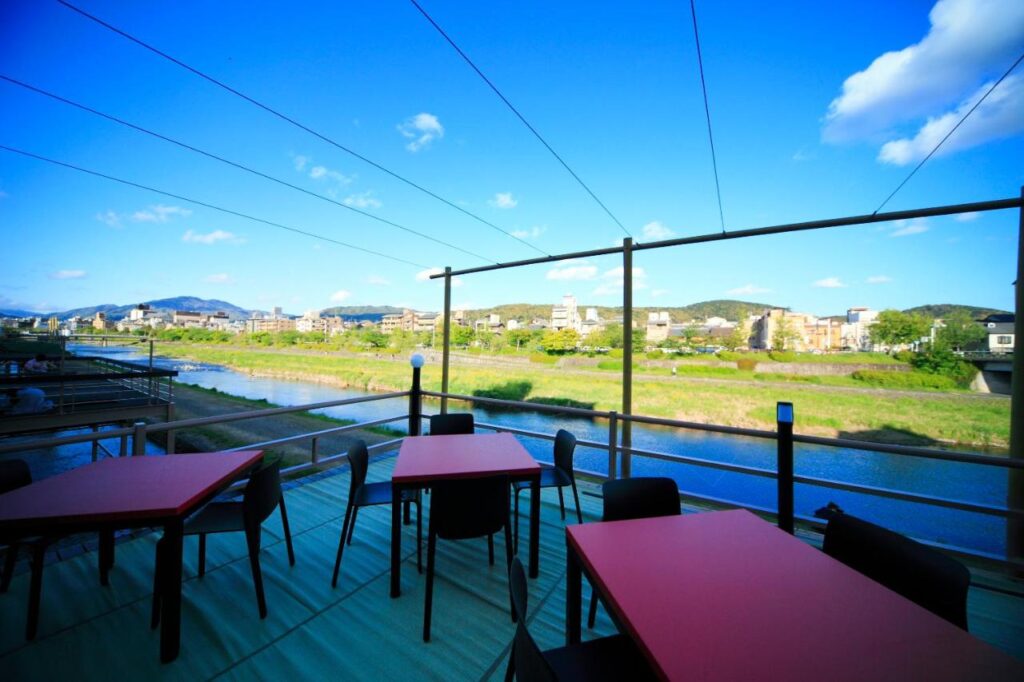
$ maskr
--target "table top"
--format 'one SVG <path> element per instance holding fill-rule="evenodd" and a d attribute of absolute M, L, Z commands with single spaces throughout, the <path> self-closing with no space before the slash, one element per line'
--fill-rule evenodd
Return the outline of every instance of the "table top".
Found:
<path fill-rule="evenodd" d="M 723 680 L 761 679 L 904 680 L 1024 679 L 1024 664 L 744 510 L 568 526 L 567 539 L 625 627 L 664 679 Z"/>
<path fill-rule="evenodd" d="M 138 456 L 103 459 L 0 495 L 0 528 L 8 528 L 27 523 L 75 524 L 108 521 L 138 521 L 179 516 L 235 478 L 259 461 L 263 451 L 246 451 L 157 456 Z"/>
<path fill-rule="evenodd" d="M 405 483 L 445 479 L 471 478 L 495 475 L 527 476 L 540 473 L 540 466 L 512 434 L 508 433 L 444 435 L 406 437 L 402 443 L 392 477 L 392 482 Z"/>

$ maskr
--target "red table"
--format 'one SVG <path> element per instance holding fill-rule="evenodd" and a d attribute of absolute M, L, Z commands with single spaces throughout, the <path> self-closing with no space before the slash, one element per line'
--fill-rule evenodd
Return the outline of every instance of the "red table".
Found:
<path fill-rule="evenodd" d="M 531 482 L 529 565 L 530 576 L 535 578 L 538 574 L 539 540 L 540 466 L 512 434 L 506 433 L 484 434 L 416 436 L 404 438 L 392 476 L 392 523 L 391 562 L 391 597 L 400 596 L 401 532 L 400 498 L 402 490 L 429 487 L 432 481 L 507 475 L 511 481 L 526 480 Z"/>
<path fill-rule="evenodd" d="M 567 530 L 567 643 L 579 642 L 581 625 L 581 569 L 586 572 L 623 628 L 636 641 L 662 679 L 717 680 L 785 679 L 790 680 L 1024 680 L 1024 664 L 744 510 L 570 526 Z"/>
<path fill-rule="evenodd" d="M 261 459 L 262 451 L 233 452 L 115 458 L 101 460 L 40 481 L 0 496 L 0 532 L 29 535 L 60 535 L 97 530 L 111 539 L 114 529 L 163 526 L 167 546 L 165 580 L 160 587 L 162 604 L 161 658 L 165 663 L 177 658 L 180 642 L 180 624 L 183 521 Z M 105 549 L 101 544 L 101 569 L 105 572 L 112 563 L 112 543 Z"/>

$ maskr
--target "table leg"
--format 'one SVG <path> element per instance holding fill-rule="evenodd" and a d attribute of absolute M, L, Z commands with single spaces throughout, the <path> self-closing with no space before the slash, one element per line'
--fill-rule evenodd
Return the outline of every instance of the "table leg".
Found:
<path fill-rule="evenodd" d="M 182 519 L 176 519 L 165 525 L 163 540 L 165 546 L 162 558 L 163 565 L 160 571 L 161 581 L 161 614 L 160 653 L 162 663 L 171 662 L 177 658 L 180 646 L 182 567 L 183 523 Z"/>
<path fill-rule="evenodd" d="M 114 530 L 103 530 L 99 532 L 98 559 L 101 585 L 105 586 L 109 585 L 109 571 L 114 563 Z"/>
<path fill-rule="evenodd" d="M 539 540 L 540 518 L 540 494 L 539 475 L 531 481 L 530 526 L 529 565 L 529 578 L 537 578 L 539 574 Z"/>
<path fill-rule="evenodd" d="M 566 553 L 567 570 L 566 575 L 566 646 L 580 643 L 581 635 L 582 570 L 574 549 L 567 544 Z"/>
<path fill-rule="evenodd" d="M 395 599 L 401 595 L 400 578 L 401 554 L 401 520 L 402 516 L 401 487 L 392 483 L 392 518 L 391 537 L 390 596 Z"/>

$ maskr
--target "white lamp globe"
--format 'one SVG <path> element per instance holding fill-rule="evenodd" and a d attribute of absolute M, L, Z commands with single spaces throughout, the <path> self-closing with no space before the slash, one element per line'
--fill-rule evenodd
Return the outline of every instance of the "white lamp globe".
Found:
<path fill-rule="evenodd" d="M 422 368 L 425 363 L 425 359 L 423 355 L 419 353 L 414 353 L 410 358 L 410 363 L 412 367 L 417 369 Z"/>

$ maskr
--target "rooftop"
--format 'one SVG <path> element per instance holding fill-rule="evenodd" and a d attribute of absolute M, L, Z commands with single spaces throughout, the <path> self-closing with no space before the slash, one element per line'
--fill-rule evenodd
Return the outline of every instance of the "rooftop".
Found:
<path fill-rule="evenodd" d="M 206 576 L 197 578 L 197 538 L 185 538 L 182 641 L 180 658 L 164 666 L 159 661 L 159 634 L 148 627 L 156 533 L 145 533 L 120 542 L 109 588 L 98 585 L 96 554 L 89 550 L 49 564 L 44 572 L 39 637 L 29 644 L 23 637 L 29 575 L 21 571 L 0 601 L 0 666 L 16 679 L 107 679 L 111 670 L 130 671 L 131 678 L 222 679 L 502 679 L 513 633 L 500 542 L 496 566 L 488 566 L 485 541 L 438 542 L 432 641 L 426 645 L 421 638 L 425 579 L 415 571 L 414 525 L 407 526 L 401 598 L 388 598 L 389 507 L 363 509 L 351 548 L 347 548 L 337 589 L 329 586 L 348 488 L 347 467 L 297 482 L 285 491 L 296 554 L 296 566 L 288 565 L 277 514 L 265 523 L 261 559 L 270 613 L 265 621 L 258 619 L 243 534 L 226 534 L 209 539 Z M 565 578 L 565 542 L 554 489 L 543 493 L 540 576 L 530 581 L 531 631 L 543 649 L 564 644 Z M 971 633 L 1024 659 L 1024 597 L 1003 590 L 976 570 L 969 600 L 969 622 Z M 581 496 L 585 522 L 598 520 L 601 506 L 596 486 L 585 486 Z M 395 458 L 388 456 L 371 462 L 370 480 L 388 480 Z M 615 630 L 602 609 L 596 628 L 584 637 L 611 634 Z"/>

